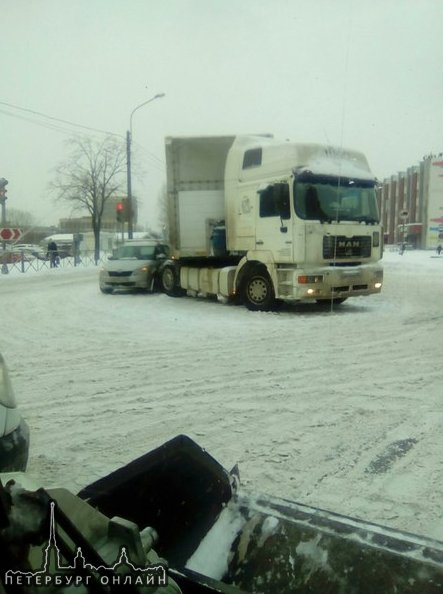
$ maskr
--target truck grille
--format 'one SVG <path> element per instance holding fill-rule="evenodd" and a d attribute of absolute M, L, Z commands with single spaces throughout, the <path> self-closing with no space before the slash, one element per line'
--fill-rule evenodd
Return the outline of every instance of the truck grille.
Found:
<path fill-rule="evenodd" d="M 371 257 L 371 236 L 354 236 L 350 238 L 343 236 L 325 236 L 323 239 L 323 259 L 330 259 L 341 258 L 362 257 Z"/>

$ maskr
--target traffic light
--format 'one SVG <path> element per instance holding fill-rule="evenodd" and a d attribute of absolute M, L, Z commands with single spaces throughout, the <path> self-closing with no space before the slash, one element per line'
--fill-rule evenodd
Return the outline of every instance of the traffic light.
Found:
<path fill-rule="evenodd" d="M 117 222 L 128 222 L 129 220 L 129 208 L 128 199 L 126 198 L 122 198 L 116 205 L 116 218 Z"/>
<path fill-rule="evenodd" d="M 119 201 L 116 205 L 116 218 L 117 222 L 124 222 L 125 220 L 124 216 L 125 214 L 125 206 L 123 202 L 124 201 Z"/>
<path fill-rule="evenodd" d="M 4 202 L 7 198 L 6 194 L 7 192 L 6 187 L 8 184 L 8 180 L 7 180 L 4 178 L 0 178 L 0 201 Z"/>

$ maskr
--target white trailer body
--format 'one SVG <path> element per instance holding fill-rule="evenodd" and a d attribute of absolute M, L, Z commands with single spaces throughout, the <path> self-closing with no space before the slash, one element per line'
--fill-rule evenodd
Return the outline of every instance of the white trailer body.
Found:
<path fill-rule="evenodd" d="M 366 295 L 381 292 L 383 273 L 380 262 L 382 255 L 382 234 L 375 192 L 375 180 L 363 153 L 323 145 L 280 142 L 269 135 L 166 138 L 167 183 L 170 233 L 173 261 L 165 264 L 164 288 L 170 295 L 188 291 L 221 295 L 227 297 L 240 296 L 250 309 L 269 309 L 276 299 L 285 301 L 314 300 L 321 302 L 332 299 L 338 303 L 351 296 Z"/>
<path fill-rule="evenodd" d="M 210 238 L 212 228 L 217 222 L 225 219 L 225 170 L 227 155 L 235 139 L 234 135 L 224 137 L 216 137 L 166 138 L 166 149 L 167 185 L 170 241 L 176 257 L 211 256 Z"/>

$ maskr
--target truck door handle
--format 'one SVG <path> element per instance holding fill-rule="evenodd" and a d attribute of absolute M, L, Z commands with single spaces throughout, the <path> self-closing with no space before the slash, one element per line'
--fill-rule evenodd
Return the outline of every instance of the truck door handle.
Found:
<path fill-rule="evenodd" d="M 256 243 L 256 245 L 263 245 L 264 242 L 261 240 L 257 240 Z"/>

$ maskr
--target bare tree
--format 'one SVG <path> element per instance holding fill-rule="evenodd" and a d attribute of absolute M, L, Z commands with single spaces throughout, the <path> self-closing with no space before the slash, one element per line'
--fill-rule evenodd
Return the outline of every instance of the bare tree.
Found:
<path fill-rule="evenodd" d="M 103 141 L 96 141 L 90 138 L 75 137 L 67 141 L 71 149 L 68 159 L 56 167 L 56 179 L 50 186 L 56 193 L 56 199 L 71 202 L 75 208 L 86 210 L 91 214 L 91 225 L 94 235 L 94 244 L 95 260 L 98 261 L 100 254 L 100 234 L 102 219 L 106 203 L 110 199 L 121 194 L 124 186 L 126 167 L 126 151 L 124 141 L 107 136 Z"/>
<path fill-rule="evenodd" d="M 37 225 L 34 215 L 26 211 L 21 210 L 12 208 L 9 208 L 7 212 L 7 221 L 9 225 L 19 227 L 33 227 Z"/>

